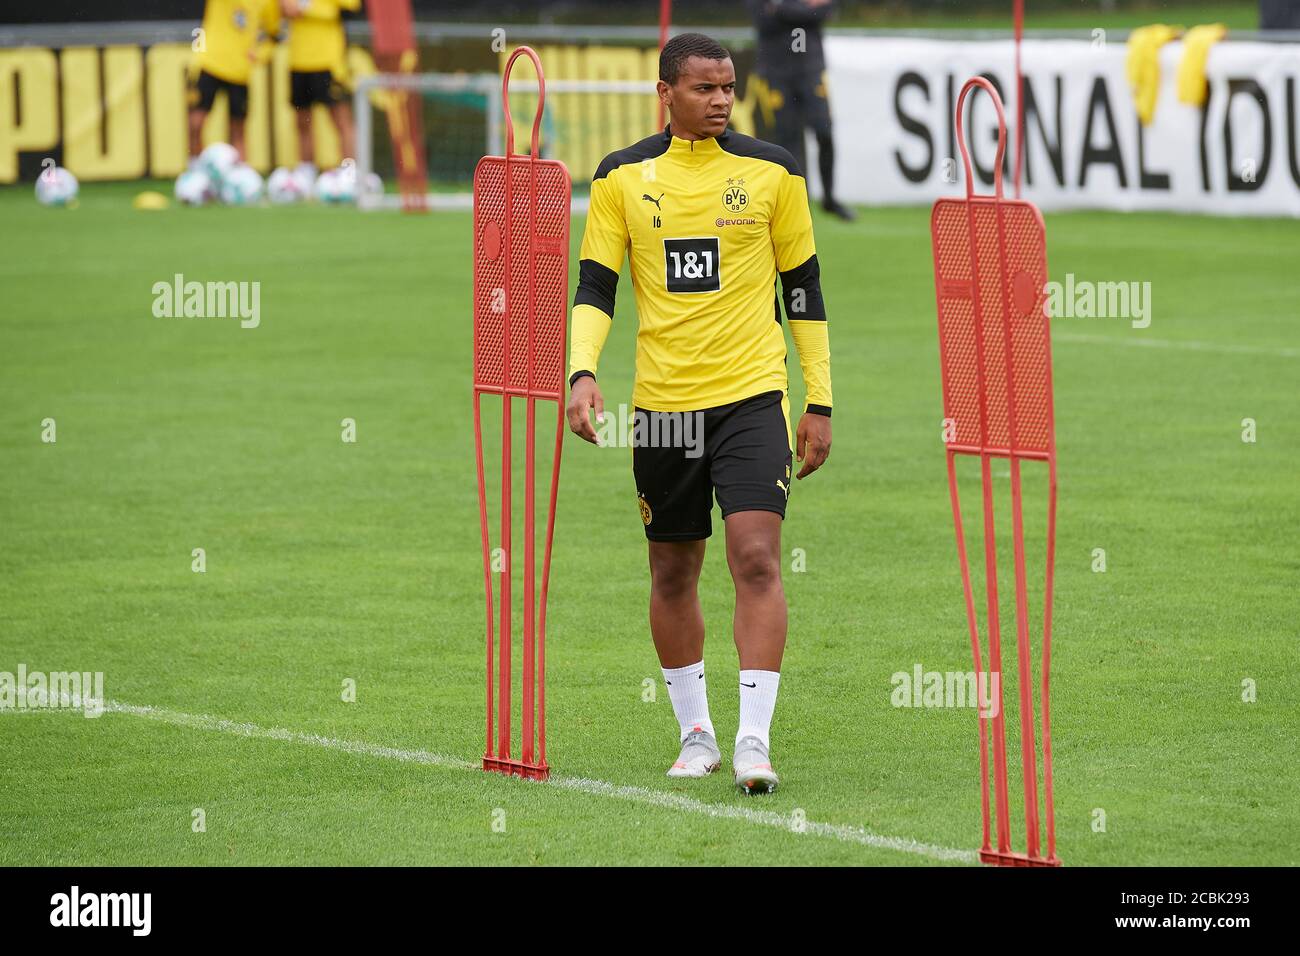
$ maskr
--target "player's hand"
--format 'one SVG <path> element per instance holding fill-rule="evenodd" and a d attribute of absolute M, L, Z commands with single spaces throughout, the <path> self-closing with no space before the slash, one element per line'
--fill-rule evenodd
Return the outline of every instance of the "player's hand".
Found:
<path fill-rule="evenodd" d="M 295 18 L 299 16 L 301 11 L 298 0 L 280 0 L 280 4 L 283 16 L 290 18 Z"/>
<path fill-rule="evenodd" d="M 566 409 L 566 413 L 571 431 L 591 443 L 599 445 L 599 441 L 590 419 L 590 411 L 594 409 L 598 422 L 603 422 L 603 397 L 594 379 L 589 376 L 583 376 L 571 388 L 569 399 Z"/>
<path fill-rule="evenodd" d="M 831 419 L 827 416 L 806 412 L 801 416 L 796 435 L 796 452 L 798 460 L 804 465 L 795 477 L 801 479 L 815 471 L 828 459 L 831 443 Z"/>

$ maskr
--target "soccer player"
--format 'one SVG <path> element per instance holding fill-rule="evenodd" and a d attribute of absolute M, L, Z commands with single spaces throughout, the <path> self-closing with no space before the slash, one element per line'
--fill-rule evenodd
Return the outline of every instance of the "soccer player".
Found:
<path fill-rule="evenodd" d="M 734 637 L 740 660 L 740 717 L 733 760 L 736 784 L 747 793 L 769 793 L 778 783 L 769 758 L 769 736 L 786 636 L 787 610 L 781 579 L 780 532 L 791 484 L 792 444 L 797 444 L 801 480 L 825 463 L 831 444 L 831 390 L 827 328 L 805 181 L 787 150 L 728 130 L 736 79 L 730 54 L 710 37 L 691 32 L 671 39 L 660 53 L 658 95 L 672 117 L 666 130 L 605 157 L 594 174 L 573 311 L 567 420 L 574 433 L 599 444 L 589 413 L 603 423 L 604 403 L 596 378 L 598 359 L 613 319 L 619 271 L 628 253 L 639 319 L 633 416 L 643 440 L 633 437 L 632 462 L 640 514 L 649 544 L 651 631 L 679 727 L 680 755 L 667 775 L 698 778 L 719 768 L 721 756 L 708 710 L 703 657 L 704 627 L 697 589 L 715 494 L 725 521 L 727 559 L 735 588 Z M 808 392 L 795 443 L 791 441 L 782 301 L 800 359 Z"/>
<path fill-rule="evenodd" d="M 834 148 L 822 38 L 822 25 L 831 10 L 832 0 L 748 0 L 758 37 L 755 71 L 762 83 L 760 98 L 765 114 L 770 114 L 775 141 L 789 150 L 802 169 L 806 169 L 805 128 L 810 126 L 816 137 L 823 198 L 821 203 L 826 211 L 847 221 L 854 220 L 854 212 L 834 198 Z"/>
<path fill-rule="evenodd" d="M 296 112 L 300 163 L 314 168 L 314 142 L 312 132 L 313 104 L 320 103 L 327 106 L 338 131 L 343 158 L 355 158 L 354 124 L 347 86 L 346 37 L 341 18 L 342 10 L 358 11 L 362 0 L 280 0 L 283 13 L 289 20 L 289 49 L 291 80 L 291 102 Z"/>
<path fill-rule="evenodd" d="M 202 40 L 197 61 L 199 71 L 190 91 L 189 130 L 189 148 L 191 161 L 200 154 L 202 127 L 219 91 L 226 94 L 230 120 L 230 142 L 243 159 L 245 155 L 245 122 L 248 104 L 248 82 L 253 64 L 268 61 L 275 37 L 280 31 L 280 17 L 276 0 L 207 0 L 202 25 Z"/>

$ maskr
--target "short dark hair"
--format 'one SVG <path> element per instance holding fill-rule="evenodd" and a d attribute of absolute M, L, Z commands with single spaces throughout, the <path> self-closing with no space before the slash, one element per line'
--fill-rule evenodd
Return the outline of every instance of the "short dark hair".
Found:
<path fill-rule="evenodd" d="M 712 38 L 700 33 L 684 33 L 673 37 L 662 48 L 659 60 L 659 79 L 672 86 L 681 74 L 687 60 L 692 57 L 701 57 L 718 61 L 730 58 L 730 53 L 720 44 Z"/>

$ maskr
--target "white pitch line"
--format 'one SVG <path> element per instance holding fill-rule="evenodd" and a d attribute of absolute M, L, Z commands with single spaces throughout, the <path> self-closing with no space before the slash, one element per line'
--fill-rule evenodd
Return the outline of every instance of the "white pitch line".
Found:
<path fill-rule="evenodd" d="M 175 726 L 225 733 L 250 738 L 302 744 L 367 756 L 379 757 L 407 762 L 461 769 L 474 769 L 480 765 L 462 759 L 420 750 L 393 748 L 362 742 L 344 740 L 298 731 L 265 727 L 202 714 L 196 715 L 157 707 L 133 705 L 110 700 L 105 703 L 104 711 L 111 713 L 120 713 L 147 718 Z"/>
<path fill-rule="evenodd" d="M 791 816 L 770 811 L 754 810 L 749 808 L 705 803 L 686 796 L 633 786 L 618 785 L 591 779 L 552 776 L 550 783 L 594 795 L 606 796 L 657 806 L 777 828 L 789 831 L 793 829 Z M 978 862 L 975 852 L 943 847 L 903 838 L 883 836 L 867 832 L 865 828 L 805 820 L 802 824 L 804 832 L 845 842 L 851 842 L 875 848 L 914 854 L 945 861 Z"/>
<path fill-rule="evenodd" d="M 1266 355 L 1290 358 L 1300 357 L 1300 349 L 1214 343 L 1186 340 L 1171 340 L 1140 337 L 1120 337 L 1066 333 L 1052 333 L 1052 341 L 1086 344 L 1098 344 L 1154 348 L 1234 354 Z"/>
<path fill-rule="evenodd" d="M 178 727 L 224 733 L 249 738 L 300 744 L 359 755 L 454 769 L 481 771 L 481 763 L 422 750 L 403 749 L 236 721 L 207 715 L 186 713 L 158 707 L 134 705 L 110 700 L 105 703 L 104 711 L 141 717 Z M 595 796 L 599 796 L 790 831 L 794 829 L 791 816 L 770 811 L 708 803 L 686 796 L 652 789 L 578 777 L 551 775 L 550 785 Z M 801 825 L 804 833 L 874 848 L 913 854 L 940 861 L 974 863 L 978 860 L 974 852 L 927 844 L 913 840 L 870 833 L 861 827 L 804 820 Z"/>

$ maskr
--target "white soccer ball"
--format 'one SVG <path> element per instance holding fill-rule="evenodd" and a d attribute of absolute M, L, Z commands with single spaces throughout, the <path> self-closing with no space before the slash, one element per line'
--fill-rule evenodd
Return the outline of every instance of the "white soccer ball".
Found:
<path fill-rule="evenodd" d="M 177 201 L 185 205 L 201 206 L 215 196 L 211 178 L 206 171 L 196 168 L 187 170 L 178 177 L 174 189 L 174 195 Z"/>
<path fill-rule="evenodd" d="M 317 176 L 317 169 L 313 166 L 300 166 L 293 169 L 293 176 L 297 183 L 298 187 L 306 198 L 310 198 L 314 195 Z"/>
<path fill-rule="evenodd" d="M 273 171 L 266 183 L 266 193 L 271 202 L 277 204 L 289 204 L 299 202 L 307 198 L 310 194 L 310 187 L 309 183 L 304 189 L 304 180 L 288 168 L 282 167 Z"/>
<path fill-rule="evenodd" d="M 218 187 L 228 173 L 240 163 L 238 151 L 231 145 L 224 143 L 212 143 L 201 152 L 199 159 L 200 165 Z"/>
<path fill-rule="evenodd" d="M 336 169 L 322 171 L 316 179 L 314 186 L 314 194 L 317 199 L 323 202 L 334 202 L 338 193 L 338 178 Z"/>
<path fill-rule="evenodd" d="M 319 175 L 319 171 L 315 164 L 310 162 L 299 162 L 292 170 L 294 176 L 304 187 L 309 196 L 313 193 L 316 181 Z"/>
<path fill-rule="evenodd" d="M 262 197 L 264 185 L 261 175 L 250 166 L 242 163 L 231 168 L 223 178 L 220 191 L 222 202 L 228 205 L 249 205 L 258 202 Z"/>
<path fill-rule="evenodd" d="M 381 177 L 372 171 L 366 174 L 358 194 L 370 196 L 381 196 L 384 192 L 384 184 Z"/>
<path fill-rule="evenodd" d="M 356 191 L 356 180 L 355 173 L 349 173 L 346 166 L 322 172 L 316 181 L 316 195 L 321 201 L 332 204 L 350 203 L 355 201 Z"/>
<path fill-rule="evenodd" d="M 58 166 L 49 166 L 41 173 L 36 182 L 35 193 L 37 200 L 44 206 L 64 206 L 76 199 L 79 189 L 79 184 L 75 176 L 66 169 Z"/>

